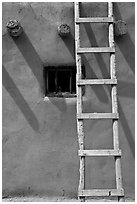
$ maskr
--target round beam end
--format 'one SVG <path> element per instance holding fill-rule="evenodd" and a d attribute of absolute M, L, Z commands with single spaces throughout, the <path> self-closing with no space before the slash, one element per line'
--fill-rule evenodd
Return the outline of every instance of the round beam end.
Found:
<path fill-rule="evenodd" d="M 8 33 L 13 37 L 19 37 L 21 34 L 23 30 L 19 21 L 15 20 L 10 20 L 6 25 Z"/>
<path fill-rule="evenodd" d="M 61 24 L 58 28 L 58 34 L 61 36 L 66 36 L 64 37 L 69 36 L 70 32 L 70 26 L 67 24 Z"/>

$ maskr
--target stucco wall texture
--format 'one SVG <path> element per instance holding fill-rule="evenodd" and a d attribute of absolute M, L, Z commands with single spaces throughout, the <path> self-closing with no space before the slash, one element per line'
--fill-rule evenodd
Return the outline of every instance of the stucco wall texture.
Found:
<path fill-rule="evenodd" d="M 3 2 L 3 36 L 2 40 L 3 58 L 2 76 L 3 88 L 2 92 L 3 106 L 3 168 L 3 194 L 44 194 L 48 196 L 61 196 L 76 197 L 79 178 L 79 159 L 77 154 L 78 146 L 76 127 L 76 98 L 61 98 L 47 97 L 43 101 L 44 91 L 43 68 L 50 65 L 75 65 L 74 32 L 74 6 L 72 2 L 41 2 L 37 3 L 31 2 L 13 3 Z M 119 124 L 120 147 L 123 153 L 122 160 L 122 165 L 123 183 L 126 197 L 134 198 L 134 186 L 135 180 L 134 171 L 135 157 L 134 134 L 135 125 L 134 122 L 134 87 L 135 58 L 134 39 L 134 2 L 124 2 L 118 3 L 114 2 L 114 14 L 115 20 L 123 20 L 127 23 L 128 31 L 126 35 L 119 37 L 115 37 L 116 53 L 116 63 L 118 83 L 118 98 L 120 119 Z M 113 158 L 86 158 L 86 188 L 115 188 L 115 167 Z M 84 122 L 86 149 L 100 149 L 113 147 L 112 134 L 112 124 L 110 120 L 89 120 Z M 110 112 L 111 108 L 110 87 L 102 86 L 87 87 L 83 98 L 84 108 L 83 112 Z M 86 24 L 81 26 L 81 46 L 85 47 L 96 46 L 108 46 L 108 26 L 105 24 Z M 86 78 L 110 78 L 108 54 L 88 54 L 82 56 L 82 61 L 85 67 L 86 74 Z M 81 4 L 81 16 L 107 16 L 107 3 L 88 3 Z M 6 23 L 11 19 L 15 19 L 20 21 L 23 28 L 23 33 L 19 38 L 15 39 L 8 35 L 6 28 Z M 66 23 L 70 25 L 71 32 L 69 37 L 63 38 L 58 35 L 57 28 L 61 23 Z"/>

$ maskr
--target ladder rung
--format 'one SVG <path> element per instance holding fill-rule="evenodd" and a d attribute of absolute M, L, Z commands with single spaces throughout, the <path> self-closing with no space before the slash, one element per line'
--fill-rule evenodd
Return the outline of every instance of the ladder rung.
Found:
<path fill-rule="evenodd" d="M 79 150 L 78 152 L 79 156 L 121 156 L 121 150 L 117 149 L 119 150 Z"/>
<path fill-rule="evenodd" d="M 96 197 L 101 196 L 124 196 L 124 192 L 123 188 L 121 189 L 101 189 L 87 190 L 81 190 L 78 192 L 78 196 L 90 196 L 88 197 L 93 196 L 98 196 Z"/>
<path fill-rule="evenodd" d="M 117 79 L 83 79 L 78 81 L 77 80 L 77 85 L 98 85 L 101 84 L 99 85 L 103 84 L 101 85 L 110 84 L 117 84 Z"/>
<path fill-rule="evenodd" d="M 109 23 L 113 22 L 113 17 L 95 17 L 87 18 L 89 17 L 85 18 L 78 18 L 76 19 L 76 23 Z"/>
<path fill-rule="evenodd" d="M 77 51 L 78 54 L 83 53 L 110 53 L 113 52 L 111 53 L 115 52 L 115 48 L 113 47 L 91 47 L 89 48 L 78 48 Z"/>
<path fill-rule="evenodd" d="M 78 115 L 77 113 L 78 119 L 118 119 L 119 118 L 119 114 L 117 113 L 79 113 Z"/>

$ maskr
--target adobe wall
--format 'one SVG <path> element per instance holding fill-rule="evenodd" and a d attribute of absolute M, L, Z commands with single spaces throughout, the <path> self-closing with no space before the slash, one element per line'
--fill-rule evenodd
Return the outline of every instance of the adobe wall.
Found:
<path fill-rule="evenodd" d="M 51 65 L 75 65 L 74 38 L 74 13 L 73 3 L 55 3 L 51 2 L 45 3 L 9 3 L 3 2 L 3 36 L 2 40 L 3 58 L 2 78 L 3 86 L 2 92 L 3 110 L 3 194 L 44 194 L 48 196 L 61 196 L 76 197 L 79 177 L 79 159 L 77 155 L 78 145 L 76 130 L 76 98 L 47 98 L 43 100 L 44 85 L 43 78 L 43 67 Z M 134 169 L 135 160 L 134 131 L 135 127 L 134 120 L 134 71 L 135 73 L 134 38 L 134 3 L 126 3 L 114 3 L 114 12 L 116 20 L 122 19 L 127 22 L 128 32 L 125 36 L 115 37 L 116 47 L 116 62 L 118 82 L 118 97 L 120 118 L 119 127 L 120 145 L 123 154 L 122 159 L 122 163 L 123 181 L 126 197 L 134 198 L 134 188 L 135 178 Z M 103 158 L 88 158 L 86 161 L 86 188 L 115 188 L 114 162 L 113 159 Z M 112 137 L 111 121 L 85 121 L 86 145 L 86 149 L 112 148 Z M 111 112 L 110 90 L 103 86 L 86 87 L 84 98 L 84 112 Z M 86 78 L 109 78 L 109 67 L 107 54 L 101 55 L 93 55 L 92 54 L 81 57 L 86 70 Z M 81 27 L 81 46 L 107 46 L 107 26 L 105 25 L 86 25 Z M 83 3 L 81 10 L 81 16 L 87 15 L 102 16 L 107 15 L 106 3 Z M 6 23 L 11 19 L 16 19 L 20 21 L 23 28 L 23 33 L 19 38 L 14 39 L 8 35 L 6 28 Z M 61 38 L 57 32 L 57 27 L 62 23 L 69 23 L 72 32 L 68 38 Z"/>

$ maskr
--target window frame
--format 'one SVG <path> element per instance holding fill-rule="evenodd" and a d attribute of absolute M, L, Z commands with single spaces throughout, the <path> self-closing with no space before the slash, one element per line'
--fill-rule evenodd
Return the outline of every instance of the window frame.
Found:
<path fill-rule="evenodd" d="M 45 98 L 46 96 L 53 97 L 76 97 L 76 66 L 72 65 L 74 66 L 68 66 L 62 65 L 60 66 L 50 66 L 44 67 L 44 75 L 45 91 Z M 58 89 L 58 84 L 57 80 L 58 80 L 57 76 L 57 72 L 59 72 L 60 71 L 69 71 L 70 73 L 70 74 L 69 90 L 71 91 L 68 92 L 59 92 Z M 55 92 L 50 92 L 49 89 L 49 82 L 48 84 L 49 76 L 49 71 L 55 71 Z M 72 80 L 74 80 L 74 78 L 71 77 L 75 77 L 75 85 L 75 89 L 74 91 L 74 87 L 73 83 L 74 83 Z M 73 85 L 73 89 L 72 87 Z"/>

